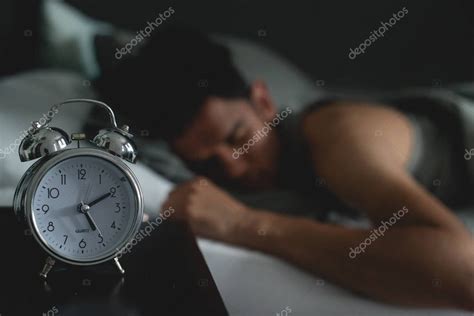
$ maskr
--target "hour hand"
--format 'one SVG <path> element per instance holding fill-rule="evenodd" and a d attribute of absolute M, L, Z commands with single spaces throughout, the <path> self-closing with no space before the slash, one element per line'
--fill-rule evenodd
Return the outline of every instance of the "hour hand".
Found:
<path fill-rule="evenodd" d="M 87 219 L 90 225 L 92 230 L 95 231 L 97 230 L 97 226 L 96 225 L 90 214 L 88 213 L 89 212 L 85 213 Z"/>
<path fill-rule="evenodd" d="M 81 202 L 81 203 L 78 207 L 79 212 L 83 213 L 86 217 L 87 220 L 93 231 L 97 230 L 97 227 L 93 219 L 89 213 L 90 207 L 90 206 Z"/>

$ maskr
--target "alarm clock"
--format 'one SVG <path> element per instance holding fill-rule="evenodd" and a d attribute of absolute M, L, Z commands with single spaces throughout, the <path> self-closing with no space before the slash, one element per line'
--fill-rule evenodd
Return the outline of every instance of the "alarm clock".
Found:
<path fill-rule="evenodd" d="M 134 238 L 140 227 L 143 217 L 143 196 L 138 180 L 131 170 L 124 162 L 136 163 L 137 151 L 127 125 L 118 128 L 113 110 L 106 104 L 100 101 L 85 99 L 70 99 L 52 107 L 50 113 L 58 113 L 58 108 L 66 104 L 84 102 L 100 106 L 107 112 L 110 119 L 110 126 L 103 129 L 89 142 L 90 146 L 80 147 L 80 141 L 87 139 L 83 133 L 75 133 L 70 136 L 63 129 L 48 126 L 54 116 L 50 116 L 42 122 L 34 122 L 19 147 L 19 155 L 21 162 L 39 159 L 26 171 L 17 187 L 14 198 L 14 211 L 18 219 L 23 223 L 46 254 L 46 261 L 39 275 L 45 279 L 57 261 L 74 266 L 95 266 L 109 261 L 115 265 L 122 275 L 125 271 L 121 266 L 117 256 L 124 247 Z M 73 140 L 77 140 L 77 147 L 71 146 Z"/>

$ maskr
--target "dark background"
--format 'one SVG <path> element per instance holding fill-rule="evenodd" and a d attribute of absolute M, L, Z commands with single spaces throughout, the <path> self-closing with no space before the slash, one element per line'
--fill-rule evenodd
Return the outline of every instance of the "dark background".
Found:
<path fill-rule="evenodd" d="M 212 0 L 196 1 L 168 1 L 146 0 L 135 1 L 103 0 L 67 0 L 87 14 L 135 31 L 143 28 L 146 23 L 171 6 L 175 9 L 172 24 L 192 26 L 207 32 L 217 32 L 255 40 L 275 50 L 295 63 L 315 80 L 324 80 L 330 87 L 373 88 L 395 88 L 415 85 L 428 86 L 473 80 L 474 2 L 466 0 L 435 1 L 431 0 L 405 1 L 317 1 L 313 0 L 287 1 L 263 1 L 245 0 L 223 1 Z M 10 74 L 37 66 L 38 22 L 40 0 L 0 0 L 0 76 Z M 357 46 L 380 26 L 380 21 L 386 21 L 405 6 L 409 13 L 367 49 L 365 54 L 359 55 L 354 61 L 348 58 L 349 49 Z"/>

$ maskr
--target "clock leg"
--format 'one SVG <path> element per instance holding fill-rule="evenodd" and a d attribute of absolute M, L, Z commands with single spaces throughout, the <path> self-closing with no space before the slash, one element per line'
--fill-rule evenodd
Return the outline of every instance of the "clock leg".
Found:
<path fill-rule="evenodd" d="M 123 273 L 124 275 L 125 271 L 122 267 L 120 263 L 118 258 L 116 257 L 114 257 L 114 261 L 117 268 L 122 275 Z"/>
<path fill-rule="evenodd" d="M 48 256 L 46 259 L 45 263 L 40 273 L 38 274 L 44 279 L 46 279 L 48 274 L 51 270 L 55 264 L 55 260 L 52 258 Z"/>

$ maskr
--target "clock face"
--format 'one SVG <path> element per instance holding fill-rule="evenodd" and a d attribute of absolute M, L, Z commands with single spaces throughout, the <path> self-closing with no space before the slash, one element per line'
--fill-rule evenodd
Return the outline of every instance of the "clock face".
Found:
<path fill-rule="evenodd" d="M 137 192 L 132 184 L 132 179 L 120 168 L 108 160 L 92 155 L 82 155 L 69 158 L 60 161 L 46 171 L 39 181 L 32 198 L 31 211 L 32 223 L 37 234 L 49 250 L 68 260 L 78 262 L 86 262 L 99 261 L 114 254 L 127 243 L 137 224 L 139 211 Z"/>

